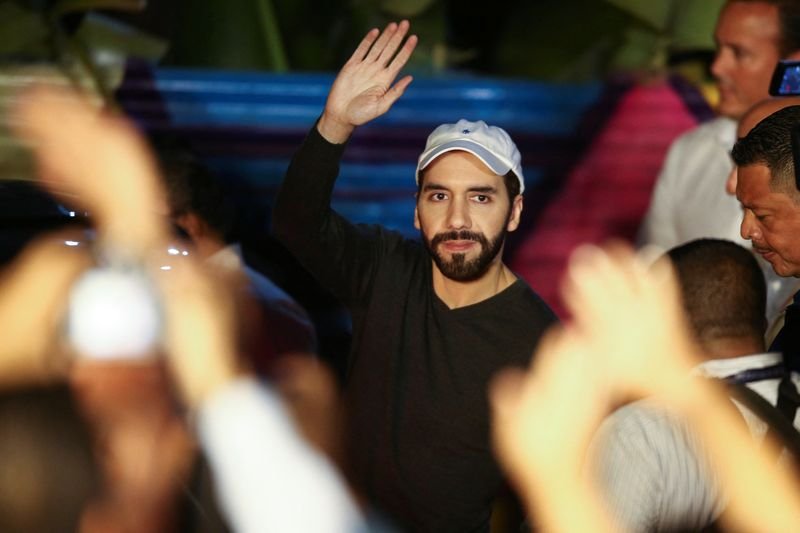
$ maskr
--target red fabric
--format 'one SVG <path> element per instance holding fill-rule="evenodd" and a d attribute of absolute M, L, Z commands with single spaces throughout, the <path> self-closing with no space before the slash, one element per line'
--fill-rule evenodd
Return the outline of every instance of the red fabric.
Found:
<path fill-rule="evenodd" d="M 676 137 L 696 125 L 696 120 L 685 106 L 680 96 L 666 83 L 634 86 L 622 96 L 617 108 L 584 155 L 568 176 L 562 189 L 547 206 L 539 222 L 520 246 L 511 261 L 510 267 L 527 281 L 545 300 L 562 319 L 567 316 L 558 293 L 561 278 L 569 255 L 578 244 L 603 242 L 615 236 L 632 242 L 649 204 L 652 189 L 669 145 Z"/>

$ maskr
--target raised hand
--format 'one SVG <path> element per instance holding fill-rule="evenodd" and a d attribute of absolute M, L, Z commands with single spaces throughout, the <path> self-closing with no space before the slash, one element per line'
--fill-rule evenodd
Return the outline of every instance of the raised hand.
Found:
<path fill-rule="evenodd" d="M 417 43 L 417 37 L 413 35 L 403 41 L 409 29 L 408 20 L 398 23 L 390 23 L 381 34 L 376 28 L 368 32 L 355 51 L 339 73 L 330 91 L 324 111 L 318 125 L 319 132 L 329 141 L 335 143 L 345 142 L 356 126 L 361 125 L 385 113 L 403 93 L 412 80 L 412 76 L 406 76 L 395 83 L 395 78 L 408 60 Z"/>
<path fill-rule="evenodd" d="M 538 516 L 543 530 L 573 531 L 608 529 L 609 524 L 593 488 L 577 472 L 584 458 L 585 443 L 605 410 L 621 398 L 657 395 L 672 411 L 685 417 L 706 445 L 721 486 L 726 488 L 729 505 L 722 518 L 724 525 L 743 530 L 792 531 L 800 519 L 800 485 L 787 469 L 775 467 L 776 450 L 765 453 L 765 444 L 757 446 L 722 389 L 711 380 L 687 379 L 690 369 L 699 361 L 700 353 L 685 322 L 676 280 L 670 265 L 662 261 L 649 268 L 646 261 L 626 245 L 618 243 L 601 247 L 585 246 L 573 254 L 562 293 L 574 320 L 542 341 L 530 372 L 498 376 L 491 390 L 494 441 L 500 461 L 525 497 L 533 516 Z"/>
<path fill-rule="evenodd" d="M 618 395 L 636 397 L 665 392 L 674 387 L 680 387 L 699 357 L 699 348 L 691 338 L 680 299 L 678 285 L 669 262 L 663 259 L 650 266 L 647 260 L 622 243 L 611 243 L 602 248 L 590 245 L 579 248 L 572 256 L 562 293 L 573 318 L 573 328 L 590 341 L 592 351 L 602 358 L 602 369 L 612 377 Z"/>
<path fill-rule="evenodd" d="M 40 169 L 40 180 L 50 191 L 73 194 L 80 205 L 91 211 L 103 239 L 119 242 L 132 249 L 145 249 L 163 236 L 162 220 L 154 215 L 164 195 L 160 188 L 156 167 L 144 141 L 131 124 L 122 117 L 98 111 L 84 95 L 62 88 L 40 86 L 28 90 L 22 94 L 14 109 L 15 129 L 17 134 L 33 146 Z"/>
<path fill-rule="evenodd" d="M 595 356 L 583 338 L 570 328 L 554 327 L 544 336 L 537 351 L 532 368 L 527 372 L 507 370 L 498 375 L 491 384 L 490 397 L 493 410 L 493 440 L 499 461 L 520 493 L 530 513 L 537 521 L 536 528 L 545 531 L 612 531 L 611 526 L 586 478 L 581 475 L 586 448 L 593 432 L 607 411 L 606 389 L 602 374 L 595 370 Z M 580 513 L 573 512 L 576 507 L 581 509 Z"/>

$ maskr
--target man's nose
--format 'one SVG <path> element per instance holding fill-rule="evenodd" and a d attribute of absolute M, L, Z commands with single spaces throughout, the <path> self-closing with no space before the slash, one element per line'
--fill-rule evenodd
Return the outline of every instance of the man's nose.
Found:
<path fill-rule="evenodd" d="M 730 53 L 724 50 L 718 50 L 711 65 L 711 72 L 714 78 L 717 79 L 723 78 L 729 67 L 730 61 Z"/>
<path fill-rule="evenodd" d="M 448 217 L 447 224 L 449 228 L 457 229 L 468 228 L 471 226 L 467 203 L 464 199 L 455 198 L 451 203 L 448 212 Z"/>
<path fill-rule="evenodd" d="M 753 214 L 748 210 L 744 210 L 743 217 L 740 228 L 740 234 L 742 238 L 749 240 L 756 240 L 760 238 L 760 230 Z"/>

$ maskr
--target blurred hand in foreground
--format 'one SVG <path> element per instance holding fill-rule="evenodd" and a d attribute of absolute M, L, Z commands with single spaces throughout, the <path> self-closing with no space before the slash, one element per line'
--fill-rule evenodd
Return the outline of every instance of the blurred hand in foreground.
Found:
<path fill-rule="evenodd" d="M 664 259 L 652 266 L 626 245 L 615 243 L 604 248 L 586 245 L 573 253 L 562 292 L 573 319 L 569 325 L 551 332 L 541 345 L 529 372 L 497 376 L 490 391 L 494 415 L 493 432 L 499 459 L 523 495 L 530 511 L 545 530 L 609 530 L 613 529 L 592 486 L 581 473 L 589 439 L 605 415 L 620 401 L 655 395 L 689 421 L 708 446 L 731 502 L 725 524 L 756 530 L 790 530 L 800 519 L 800 486 L 785 471 L 776 469 L 769 453 L 757 447 L 731 407 L 729 398 L 718 385 L 688 376 L 691 368 L 701 359 L 683 315 L 677 284 L 671 267 Z"/>

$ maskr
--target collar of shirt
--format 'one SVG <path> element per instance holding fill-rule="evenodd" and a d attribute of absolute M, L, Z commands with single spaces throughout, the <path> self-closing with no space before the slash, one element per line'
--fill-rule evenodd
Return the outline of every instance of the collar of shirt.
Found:
<path fill-rule="evenodd" d="M 237 244 L 232 244 L 223 248 L 206 259 L 207 264 L 215 267 L 233 271 L 241 269 L 243 263 L 240 246 Z"/>
<path fill-rule="evenodd" d="M 782 357 L 780 353 L 776 352 L 765 352 L 751 355 L 732 358 L 708 360 L 695 367 L 692 371 L 692 376 L 700 376 L 710 378 L 723 378 L 731 376 L 745 370 L 764 368 L 776 365 L 782 363 Z"/>

